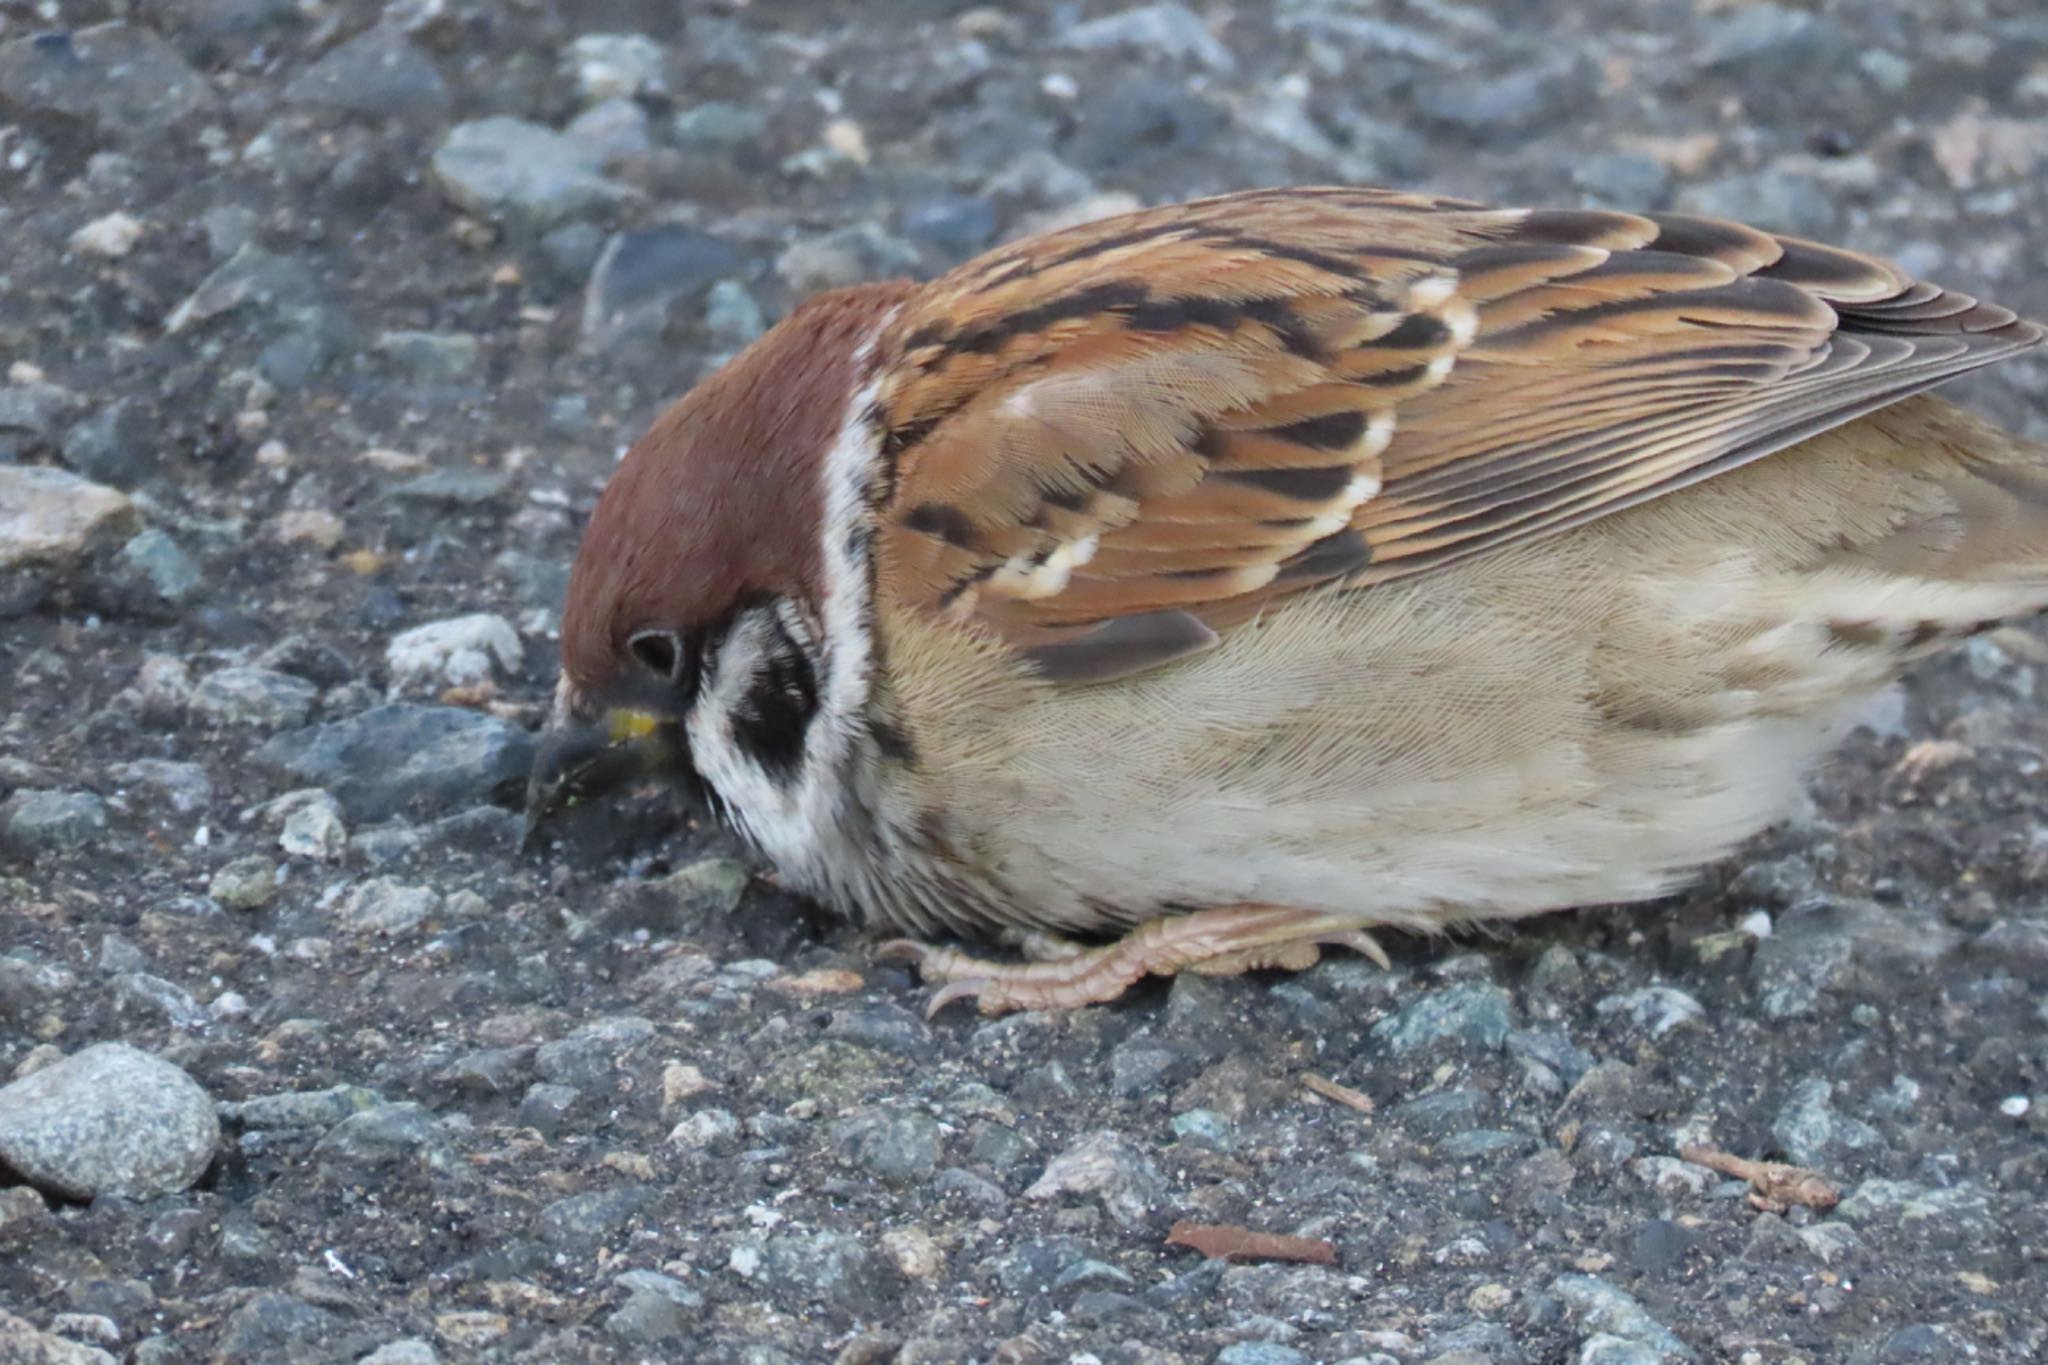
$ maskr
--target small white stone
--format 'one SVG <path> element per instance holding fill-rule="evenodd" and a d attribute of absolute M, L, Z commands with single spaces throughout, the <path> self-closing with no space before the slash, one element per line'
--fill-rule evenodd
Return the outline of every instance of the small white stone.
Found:
<path fill-rule="evenodd" d="M 580 36 L 570 45 L 569 60 L 584 98 L 592 103 L 614 98 L 631 97 L 645 90 L 659 90 L 662 84 L 663 49 L 641 33 L 597 33 Z"/>
<path fill-rule="evenodd" d="M 1759 909 L 1751 912 L 1743 917 L 1738 923 L 1737 928 L 1741 932 L 1759 940 L 1768 939 L 1773 931 L 1773 921 L 1768 912 Z"/>
<path fill-rule="evenodd" d="M 2016 1119 L 2025 1117 L 2031 1109 L 2031 1100 L 2025 1095 L 2011 1095 L 2000 1101 L 1998 1108 L 2001 1114 Z"/>
<path fill-rule="evenodd" d="M 495 668 L 509 673 L 519 669 L 523 660 L 523 646 L 514 627 L 499 614 L 477 613 L 424 624 L 395 636 L 385 651 L 393 689 L 436 684 L 468 685 L 487 679 Z"/>
<path fill-rule="evenodd" d="M 124 212 L 117 211 L 96 219 L 80 228 L 70 236 L 69 243 L 74 252 L 110 259 L 120 259 L 132 252 L 143 231 L 143 222 Z"/>

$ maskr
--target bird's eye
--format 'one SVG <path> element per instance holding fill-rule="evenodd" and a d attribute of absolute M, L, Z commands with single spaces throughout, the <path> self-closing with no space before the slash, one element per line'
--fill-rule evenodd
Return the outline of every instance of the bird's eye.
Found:
<path fill-rule="evenodd" d="M 634 634 L 628 641 L 629 650 L 640 663 L 664 681 L 672 683 L 679 679 L 685 660 L 685 650 L 680 638 L 675 632 L 662 630 L 647 630 Z"/>

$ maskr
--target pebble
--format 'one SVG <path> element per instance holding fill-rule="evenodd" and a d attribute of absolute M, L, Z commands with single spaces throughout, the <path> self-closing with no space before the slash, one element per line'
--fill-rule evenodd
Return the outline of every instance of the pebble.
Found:
<path fill-rule="evenodd" d="M 153 27 L 112 21 L 77 30 L 53 29 L 0 44 L 0 103 L 28 111 L 84 121 L 110 140 L 141 143 L 158 138 L 171 128 L 215 108 L 217 101 L 211 85 Z"/>
<path fill-rule="evenodd" d="M 131 253 L 143 234 L 144 226 L 141 220 L 123 211 L 116 211 L 93 219 L 72 233 L 68 242 L 74 252 L 109 260 L 122 259 Z"/>
<path fill-rule="evenodd" d="M 446 110 L 450 99 L 446 84 L 435 65 L 398 30 L 380 23 L 335 47 L 287 83 L 282 94 L 286 103 L 304 108 L 327 109 L 359 116 L 400 120 L 412 123 L 434 120 Z"/>
<path fill-rule="evenodd" d="M 488 802 L 500 795 L 516 799 L 531 766 L 534 740 L 527 731 L 505 720 L 459 707 L 394 704 L 374 708 L 324 725 L 276 736 L 251 755 L 256 768 L 293 782 L 328 789 L 351 822 L 377 822 L 406 812 L 435 813 Z"/>
<path fill-rule="evenodd" d="M 590 103 L 662 91 L 662 70 L 666 55 L 660 44 L 640 33 L 593 33 L 580 36 L 570 44 L 565 60 L 572 70 L 581 96 Z"/>
<path fill-rule="evenodd" d="M 1487 983 L 1466 982 L 1415 999 L 1372 1026 L 1371 1037 L 1399 1055 L 1417 1051 L 1438 1042 L 1449 1040 L 1489 1049 L 1502 1047 L 1511 1027 L 1511 999 L 1504 989 Z"/>
<path fill-rule="evenodd" d="M 1880 1134 L 1867 1123 L 1836 1112 L 1829 1103 L 1833 1090 L 1832 1083 L 1818 1077 L 1799 1082 L 1771 1124 L 1772 1135 L 1791 1163 L 1820 1168 L 1845 1153 L 1879 1144 Z"/>
<path fill-rule="evenodd" d="M 633 192 L 601 175 L 602 159 L 589 145 L 540 124 L 501 115 L 455 125 L 432 157 L 435 180 L 452 201 L 469 212 L 502 217 L 523 228 L 542 229 L 631 197 Z"/>
<path fill-rule="evenodd" d="M 1230 49 L 1215 36 L 1197 13 L 1174 0 L 1163 0 L 1074 25 L 1059 36 L 1063 46 L 1080 50 L 1127 49 L 1145 54 L 1145 58 L 1192 62 L 1224 76 L 1236 70 L 1236 60 Z"/>
<path fill-rule="evenodd" d="M 158 798 L 178 815 L 190 815 L 205 809 L 212 801 L 214 794 L 213 784 L 205 768 L 198 763 L 161 759 L 139 759 L 114 766 L 109 775 L 125 787 L 141 789 L 149 793 L 154 801 Z"/>
<path fill-rule="evenodd" d="M 672 305 L 699 296 L 739 269 L 743 261 L 737 248 L 720 237 L 681 225 L 662 225 L 617 233 L 604 244 L 585 289 L 582 317 L 582 339 L 587 348 L 602 351 L 628 338 L 645 338 L 659 335 Z"/>
<path fill-rule="evenodd" d="M 91 845 L 108 826 L 107 804 L 96 794 L 84 791 L 20 789 L 0 804 L 0 849 L 29 859 L 39 854 L 75 850 Z"/>
<path fill-rule="evenodd" d="M 342 927 L 353 933 L 398 936 L 411 931 L 442 907 L 442 894 L 432 887 L 406 884 L 381 876 L 359 884 L 351 889 L 335 907 L 336 919 Z"/>
<path fill-rule="evenodd" d="M 769 1284 L 814 1301 L 822 1301 L 856 1316 L 873 1316 L 892 1300 L 902 1277 L 883 1253 L 859 1236 L 845 1232 L 821 1231 L 807 1234 L 784 1234 L 768 1237 L 762 1249 L 760 1275 Z"/>
<path fill-rule="evenodd" d="M 1596 1011 L 1602 1015 L 1623 1015 L 1655 1039 L 1660 1039 L 1681 1026 L 1705 1017 L 1705 1009 L 1696 998 L 1676 988 L 1665 986 L 1650 986 L 1621 994 L 1606 997 L 1597 1002 Z"/>
<path fill-rule="evenodd" d="M 341 857 L 348 845 L 348 830 L 342 818 L 340 805 L 331 793 L 315 788 L 291 795 L 307 798 L 293 804 L 281 823 L 277 842 L 280 849 L 293 856 L 316 858 L 331 861 Z"/>
<path fill-rule="evenodd" d="M 1140 1227 L 1164 1200 L 1167 1189 L 1155 1165 L 1147 1155 L 1119 1133 L 1099 1129 L 1080 1138 L 1049 1162 L 1037 1180 L 1024 1191 L 1024 1198 L 1040 1202 L 1070 1195 L 1096 1196 L 1114 1221 L 1125 1227 Z"/>
<path fill-rule="evenodd" d="M 565 128 L 566 135 L 585 145 L 605 164 L 646 154 L 653 146 L 649 120 L 646 110 L 633 99 L 616 97 L 596 103 L 578 115 Z"/>
<path fill-rule="evenodd" d="M 768 124 L 766 113 L 754 107 L 721 101 L 712 101 L 681 110 L 674 116 L 670 132 L 677 142 L 687 147 L 728 148 L 758 141 L 767 134 Z"/>
<path fill-rule="evenodd" d="M 377 336 L 375 347 L 397 371 L 414 380 L 424 383 L 444 383 L 472 374 L 479 366 L 483 346 L 474 334 L 463 332 L 439 332 L 408 330 L 388 330 Z"/>
<path fill-rule="evenodd" d="M 123 398 L 106 404 L 67 428 L 61 440 L 61 453 L 64 464 L 85 478 L 120 487 L 132 487 L 152 475 L 158 467 L 159 433 L 144 404 L 136 400 Z"/>
<path fill-rule="evenodd" d="M 547 1081 L 574 1086 L 591 1086 L 605 1081 L 658 1032 L 654 1023 L 645 1017 L 621 1015 L 597 1019 L 560 1039 L 540 1045 L 535 1054 L 535 1069 Z"/>
<path fill-rule="evenodd" d="M 777 260 L 777 271 L 793 291 L 803 294 L 887 278 L 915 271 L 920 260 L 915 247 L 872 221 L 863 221 L 817 236 L 798 241 L 785 250 Z"/>
<path fill-rule="evenodd" d="M 673 1127 L 668 1136 L 668 1142 L 692 1150 L 705 1150 L 736 1138 L 741 1130 L 738 1119 L 728 1111 L 720 1108 L 708 1108 L 691 1114 Z"/>
<path fill-rule="evenodd" d="M 199 681 L 190 696 L 191 709 L 219 724 L 247 726 L 268 729 L 287 729 L 305 724 L 318 698 L 319 689 L 309 681 L 284 672 L 253 666 L 232 666 L 214 671 Z"/>
<path fill-rule="evenodd" d="M 35 1184 L 70 1198 L 86 1200 L 113 1193 L 139 1199 L 184 1190 L 200 1177 L 212 1160 L 220 1130 L 213 1105 L 205 1091 L 182 1069 L 124 1043 L 95 1044 L 0 1089 L 0 1160 Z"/>
<path fill-rule="evenodd" d="M 377 1105 L 345 1117 L 330 1128 L 313 1147 L 314 1159 L 324 1165 L 359 1171 L 416 1162 L 434 1167 L 445 1163 L 445 1138 L 439 1118 L 423 1106 L 412 1101 Z"/>
<path fill-rule="evenodd" d="M 46 1333 L 27 1320 L 0 1308 L 0 1360 L 15 1365 L 117 1365 L 117 1358 L 103 1350 L 66 1339 L 53 1332 Z"/>
<path fill-rule="evenodd" d="M 941 1134 L 937 1119 L 917 1109 L 896 1109 L 857 1114 L 837 1121 L 830 1131 L 829 1141 L 835 1154 L 843 1161 L 890 1182 L 924 1181 L 936 1172 L 941 1151 Z"/>
<path fill-rule="evenodd" d="M 152 605 L 181 606 L 197 596 L 205 580 L 201 568 L 168 533 L 158 528 L 150 528 L 139 533 L 124 545 L 116 561 L 117 573 L 142 592 Z"/>
<path fill-rule="evenodd" d="M 300 260 L 269 251 L 252 241 L 242 245 L 215 269 L 165 318 L 164 330 L 173 336 L 232 313 L 243 313 L 272 326 L 293 327 L 308 321 L 321 302 L 321 293 L 311 270 Z"/>
<path fill-rule="evenodd" d="M 1604 1335 L 1636 1343 L 1657 1353 L 1653 1358 L 1661 1361 L 1692 1361 L 1698 1358 L 1695 1352 L 1666 1327 L 1655 1319 L 1630 1295 L 1605 1280 L 1589 1275 L 1562 1275 L 1552 1282 L 1549 1290 L 1567 1305 L 1574 1320 L 1586 1329 L 1589 1339 Z"/>
<path fill-rule="evenodd" d="M 266 855 L 252 854 L 235 859 L 218 869 L 209 881 L 208 896 L 227 910 L 248 911 L 259 909 L 273 899 L 277 890 L 277 867 Z"/>
<path fill-rule="evenodd" d="M 488 680 L 494 673 L 515 674 L 523 664 L 524 649 L 516 629 L 500 615 L 475 612 L 469 615 L 425 623 L 396 635 L 387 646 L 385 660 L 394 690 L 441 685 L 465 686 Z"/>
<path fill-rule="evenodd" d="M 655 1199 L 655 1192 L 646 1185 L 628 1184 L 605 1190 L 571 1195 L 548 1204 L 537 1214 L 536 1229 L 542 1240 L 553 1247 L 574 1251 L 590 1250 L 613 1239 Z"/>
<path fill-rule="evenodd" d="M 419 1338 L 404 1338 L 383 1345 L 363 1357 L 357 1365 L 439 1365 L 440 1358 L 431 1344 Z"/>
<path fill-rule="evenodd" d="M 104 538 L 132 524 L 134 513 L 130 499 L 119 490 L 92 482 L 67 470 L 43 466 L 0 465 L 0 573 L 29 566 L 60 565 L 80 557 Z"/>

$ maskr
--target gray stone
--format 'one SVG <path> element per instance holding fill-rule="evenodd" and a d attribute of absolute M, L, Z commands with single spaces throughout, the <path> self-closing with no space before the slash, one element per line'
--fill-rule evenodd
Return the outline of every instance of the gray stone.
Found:
<path fill-rule="evenodd" d="M 0 572 L 28 566 L 57 565 L 71 561 L 133 524 L 134 510 L 129 498 L 118 490 L 91 482 L 67 470 L 41 466 L 0 465 Z"/>
<path fill-rule="evenodd" d="M 1111 1130 L 1099 1130 L 1081 1137 L 1048 1163 L 1042 1174 L 1023 1194 L 1029 1200 L 1046 1200 L 1074 1194 L 1098 1196 L 1105 1210 L 1119 1224 L 1130 1228 L 1143 1224 L 1166 1197 L 1166 1186 L 1152 1160 L 1123 1136 Z"/>
<path fill-rule="evenodd" d="M 318 697 L 318 687 L 300 677 L 270 669 L 251 666 L 230 666 L 207 675 L 194 688 L 190 704 L 197 713 L 219 724 L 277 729 L 304 725 Z"/>
<path fill-rule="evenodd" d="M 251 1130 L 328 1128 L 352 1116 L 381 1106 L 385 1102 L 377 1092 L 356 1086 L 342 1085 L 321 1090 L 285 1092 L 253 1097 L 241 1102 L 225 1102 L 218 1107 L 221 1118 Z"/>
<path fill-rule="evenodd" d="M 580 93 L 586 101 L 597 102 L 659 92 L 663 89 L 662 71 L 665 60 L 664 48 L 652 39 L 640 33 L 592 33 L 579 36 L 570 45 L 564 61 L 574 73 Z"/>
<path fill-rule="evenodd" d="M 357 1170 L 386 1168 L 414 1162 L 437 1166 L 446 1161 L 445 1138 L 439 1118 L 423 1106 L 409 1101 L 379 1105 L 346 1117 L 330 1128 L 314 1147 L 313 1155 L 321 1164 Z"/>
<path fill-rule="evenodd" d="M 393 330 L 380 333 L 375 346 L 399 372 L 416 381 L 434 383 L 451 381 L 471 374 L 478 368 L 482 348 L 477 337 L 471 333 Z"/>
<path fill-rule="evenodd" d="M 987 197 L 948 195 L 912 204 L 906 209 L 901 220 L 902 231 L 908 238 L 930 244 L 949 258 L 964 258 L 986 247 L 995 238 L 998 222 L 995 205 Z"/>
<path fill-rule="evenodd" d="M 1549 1290 L 1567 1305 L 1575 1321 L 1585 1328 L 1589 1337 L 1607 1335 L 1636 1343 L 1656 1351 L 1658 1362 L 1696 1360 L 1696 1353 L 1666 1327 L 1648 1314 L 1634 1298 L 1606 1281 L 1593 1276 L 1576 1274 L 1560 1276 L 1552 1282 Z"/>
<path fill-rule="evenodd" d="M 703 1151 L 735 1139 L 741 1134 L 739 1120 L 727 1110 L 713 1107 L 692 1113 L 675 1125 L 668 1137 L 669 1142 L 692 1151 Z"/>
<path fill-rule="evenodd" d="M 282 92 L 288 105 L 333 110 L 363 116 L 414 121 L 433 119 L 444 111 L 448 103 L 448 89 L 435 66 L 398 30 L 378 24 L 337 46 L 291 80 Z"/>
<path fill-rule="evenodd" d="M 1215 1356 L 1216 1365 L 1312 1365 L 1312 1357 L 1292 1347 L 1272 1342 L 1244 1341 L 1227 1346 Z"/>
<path fill-rule="evenodd" d="M 646 1185 L 628 1184 L 609 1189 L 568 1196 L 550 1203 L 537 1215 L 537 1233 L 549 1245 L 568 1250 L 589 1250 L 607 1242 L 618 1234 L 655 1199 L 655 1191 Z"/>
<path fill-rule="evenodd" d="M 605 165 L 623 159 L 645 154 L 653 147 L 649 119 L 645 109 L 633 99 L 613 98 L 601 102 L 580 113 L 565 129 L 565 134 L 586 146 Z"/>
<path fill-rule="evenodd" d="M 418 1338 L 405 1338 L 382 1345 L 362 1358 L 358 1365 L 439 1365 L 439 1357 L 431 1344 Z"/>
<path fill-rule="evenodd" d="M 602 158 L 589 145 L 539 124 L 501 115 L 455 125 L 432 158 L 432 171 L 445 194 L 469 212 L 500 217 L 524 228 L 541 229 L 632 197 L 632 191 L 602 177 Z"/>
<path fill-rule="evenodd" d="M 698 1315 L 686 1305 L 664 1295 L 646 1292 L 635 1292 L 605 1319 L 605 1330 L 613 1336 L 630 1343 L 650 1344 L 677 1341 L 693 1334 Z"/>
<path fill-rule="evenodd" d="M 1606 1333 L 1597 1333 L 1583 1342 L 1576 1365 L 1661 1365 L 1667 1358 L 1666 1354 L 1651 1345 Z"/>
<path fill-rule="evenodd" d="M 442 897 L 433 887 L 407 884 L 381 877 L 371 879 L 352 888 L 335 907 L 336 922 L 351 933 L 396 936 L 410 932 L 441 907 Z"/>
<path fill-rule="evenodd" d="M 67 1339 L 53 1332 L 46 1333 L 27 1320 L 0 1309 L 0 1361 L 8 1365 L 116 1365 L 116 1357 L 103 1350 Z"/>
<path fill-rule="evenodd" d="M 88 479 L 119 486 L 133 486 L 156 472 L 158 465 L 158 429 L 147 408 L 134 399 L 119 399 L 109 403 L 72 425 L 63 436 L 61 448 L 63 463 Z"/>
<path fill-rule="evenodd" d="M 1832 24 L 1812 13 L 1769 3 L 1745 5 L 1708 25 L 1693 60 L 1708 69 L 1736 70 L 1762 91 L 1784 83 L 1809 83 L 1824 74 L 1825 69 L 1847 54 L 1842 39 Z"/>
<path fill-rule="evenodd" d="M 1704 1017 L 1706 1011 L 1697 999 L 1683 991 L 1667 986 L 1651 986 L 1603 998 L 1596 1005 L 1596 1011 L 1603 1015 L 1624 1015 L 1652 1038 L 1661 1038 L 1680 1026 Z"/>
<path fill-rule="evenodd" d="M 874 222 L 864 221 L 794 243 L 779 256 L 776 268 L 794 292 L 806 293 L 891 277 L 915 270 L 920 259 L 915 248 Z"/>
<path fill-rule="evenodd" d="M 1197 1108 L 1175 1115 L 1170 1124 L 1177 1138 L 1189 1145 L 1227 1153 L 1235 1149 L 1236 1141 L 1232 1126 L 1222 1115 L 1211 1109 Z"/>
<path fill-rule="evenodd" d="M 604 350 L 627 338 L 659 335 L 671 306 L 696 298 L 743 265 L 739 251 L 724 239 L 681 225 L 664 225 L 618 233 L 607 242 L 593 270 L 585 292 L 582 319 L 583 343 L 595 350 Z"/>
<path fill-rule="evenodd" d="M 941 1149 L 941 1133 L 936 1119 L 918 1109 L 895 1109 L 852 1115 L 835 1123 L 830 1134 L 831 1146 L 840 1159 L 893 1183 L 929 1179 L 936 1171 Z"/>
<path fill-rule="evenodd" d="M 1857 1227 L 1892 1227 L 1923 1236 L 1940 1231 L 1959 1241 L 1993 1236 L 1989 1199 L 1981 1188 L 1967 1182 L 1948 1187 L 1935 1187 L 1902 1180 L 1872 1179 L 1863 1181 L 1836 1206 L 1833 1217 Z"/>
<path fill-rule="evenodd" d="M 737 280 L 729 279 L 716 282 L 707 293 L 703 317 L 705 329 L 720 345 L 736 348 L 749 344 L 766 330 L 766 318 L 751 292 Z"/>
<path fill-rule="evenodd" d="M 134 1003 L 161 1014 L 170 1025 L 183 1030 L 197 1032 L 206 1026 L 209 1016 L 189 991 L 173 982 L 147 972 L 129 971 L 119 975 L 115 982 L 116 992 L 125 1004 Z"/>
<path fill-rule="evenodd" d="M 262 321 L 288 328 L 304 326 L 316 321 L 323 299 L 311 271 L 302 261 L 270 252 L 252 241 L 244 244 L 207 276 L 166 319 L 165 331 L 173 335 L 231 313 L 244 312 Z"/>
<path fill-rule="evenodd" d="M 524 648 L 517 630 L 501 616 L 491 613 L 477 613 L 426 623 L 397 634 L 386 648 L 385 661 L 394 688 L 476 684 L 498 673 L 515 674 L 524 661 Z"/>
<path fill-rule="evenodd" d="M 1466 982 L 1415 999 L 1372 1026 L 1371 1037 L 1397 1054 L 1411 1053 L 1446 1039 L 1484 1048 L 1501 1048 L 1511 1027 L 1511 1000 L 1505 989 L 1486 983 Z"/>
<path fill-rule="evenodd" d="M 500 497 L 510 485 L 510 476 L 499 470 L 475 468 L 444 468 L 432 470 L 405 481 L 388 490 L 387 496 L 396 501 L 446 507 L 468 507 L 481 505 Z"/>
<path fill-rule="evenodd" d="M 1795 1164 L 1818 1167 L 1846 1151 L 1859 1150 L 1879 1143 L 1879 1133 L 1867 1123 L 1835 1112 L 1828 1103 L 1834 1087 L 1825 1079 L 1813 1078 L 1800 1082 L 1773 1121 L 1771 1131 L 1783 1153 Z"/>
<path fill-rule="evenodd" d="M 342 1331 L 344 1320 L 334 1313 L 288 1294 L 265 1291 L 248 1300 L 229 1317 L 214 1344 L 210 1365 L 320 1365 L 343 1358 L 328 1344 Z"/>
<path fill-rule="evenodd" d="M 1161 0 L 1075 25 L 1060 36 L 1061 45 L 1081 50 L 1129 49 L 1143 54 L 1147 61 L 1163 59 L 1193 62 L 1222 75 L 1236 70 L 1236 60 L 1230 49 L 1212 33 L 1198 14 L 1174 0 Z"/>
<path fill-rule="evenodd" d="M 324 787 L 334 795 L 351 821 L 367 823 L 386 820 L 405 812 L 434 813 L 490 802 L 495 796 L 517 799 L 532 763 L 533 739 L 528 732 L 504 720 L 459 707 L 394 704 L 372 709 L 330 724 L 278 735 L 251 756 L 257 768 L 298 784 Z"/>
<path fill-rule="evenodd" d="M 205 1091 L 180 1068 L 125 1044 L 102 1042 L 0 1089 L 0 1160 L 34 1184 L 73 1199 L 90 1199 L 111 1193 L 138 1198 L 181 1191 L 197 1180 L 211 1161 L 220 1132 L 213 1105 Z"/>
<path fill-rule="evenodd" d="M 141 141 L 154 138 L 193 116 L 213 110 L 218 102 L 210 85 L 163 36 L 145 26 L 114 22 L 77 30 L 39 33 L 0 44 L 0 105 L 13 105 L 33 115 L 51 115 L 86 122 L 105 138 Z"/>
<path fill-rule="evenodd" d="M 92 792 L 21 789 L 0 804 L 0 848 L 21 857 L 79 849 L 92 843 L 107 827 L 108 819 L 105 802 Z"/>
<path fill-rule="evenodd" d="M 870 1315 L 892 1300 L 902 1278 L 888 1259 L 863 1239 L 849 1232 L 823 1231 L 807 1234 L 792 1233 L 769 1237 L 762 1252 L 762 1277 L 772 1286 L 839 1307 L 858 1316 Z"/>
<path fill-rule="evenodd" d="M 537 1072 L 548 1081 L 573 1086 L 591 1086 L 608 1080 L 635 1050 L 655 1036 L 657 1029 L 652 1021 L 638 1016 L 612 1016 L 593 1021 L 563 1038 L 539 1046 L 534 1061 Z"/>
<path fill-rule="evenodd" d="M 152 798 L 162 798 L 173 812 L 183 815 L 194 814 L 206 808 L 214 797 L 213 785 L 205 768 L 198 763 L 159 759 L 139 759 L 118 765 L 111 770 L 112 777 L 124 786 L 147 792 Z M 153 807 L 158 804 L 152 799 L 147 805 Z"/>
<path fill-rule="evenodd" d="M 1572 166 L 1573 183 L 1597 204 L 1632 211 L 1657 208 L 1668 202 L 1671 191 L 1671 173 L 1664 164 L 1648 156 L 1632 153 L 1605 153 L 1575 161 Z"/>
<path fill-rule="evenodd" d="M 575 1087 L 543 1082 L 530 1085 L 522 1097 L 517 1113 L 520 1124 L 546 1134 L 558 1132 L 583 1098 Z"/>
<path fill-rule="evenodd" d="M 679 111 L 674 117 L 671 132 L 677 142 L 687 147 L 727 148 L 757 141 L 765 137 L 768 130 L 767 115 L 762 111 L 750 106 L 720 101 L 712 101 Z"/>
<path fill-rule="evenodd" d="M 201 568 L 168 533 L 158 528 L 149 528 L 132 537 L 121 550 L 117 563 L 119 572 L 154 602 L 169 606 L 180 606 L 197 596 L 205 580 Z"/>
<path fill-rule="evenodd" d="M 1779 231 L 1826 237 L 1840 231 L 1838 200 L 1811 175 L 1787 169 L 1768 167 L 1685 188 L 1677 195 L 1677 208 L 1689 213 L 1725 217 Z"/>
<path fill-rule="evenodd" d="M 348 846 L 348 831 L 342 818 L 339 804 L 331 794 L 317 788 L 310 790 L 311 799 L 295 804 L 283 819 L 278 836 L 278 847 L 289 855 L 330 860 L 340 858 Z"/>
<path fill-rule="evenodd" d="M 0 385 L 0 437 L 9 438 L 15 446 L 39 447 L 48 443 L 62 420 L 79 405 L 80 398 L 70 390 L 47 382 Z"/>

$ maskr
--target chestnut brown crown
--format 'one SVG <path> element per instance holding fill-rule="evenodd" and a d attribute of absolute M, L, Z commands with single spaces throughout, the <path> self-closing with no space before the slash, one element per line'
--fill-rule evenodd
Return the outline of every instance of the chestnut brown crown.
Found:
<path fill-rule="evenodd" d="M 629 643 L 640 632 L 663 631 L 688 640 L 716 630 L 744 603 L 774 596 L 814 603 L 822 596 L 824 571 L 819 536 L 824 513 L 821 462 L 846 417 L 848 400 L 862 382 L 863 344 L 914 285 L 891 281 L 835 291 L 812 298 L 667 410 L 625 456 L 594 510 L 572 569 L 562 627 L 563 672 L 580 698 L 604 697 L 640 668 Z"/>

